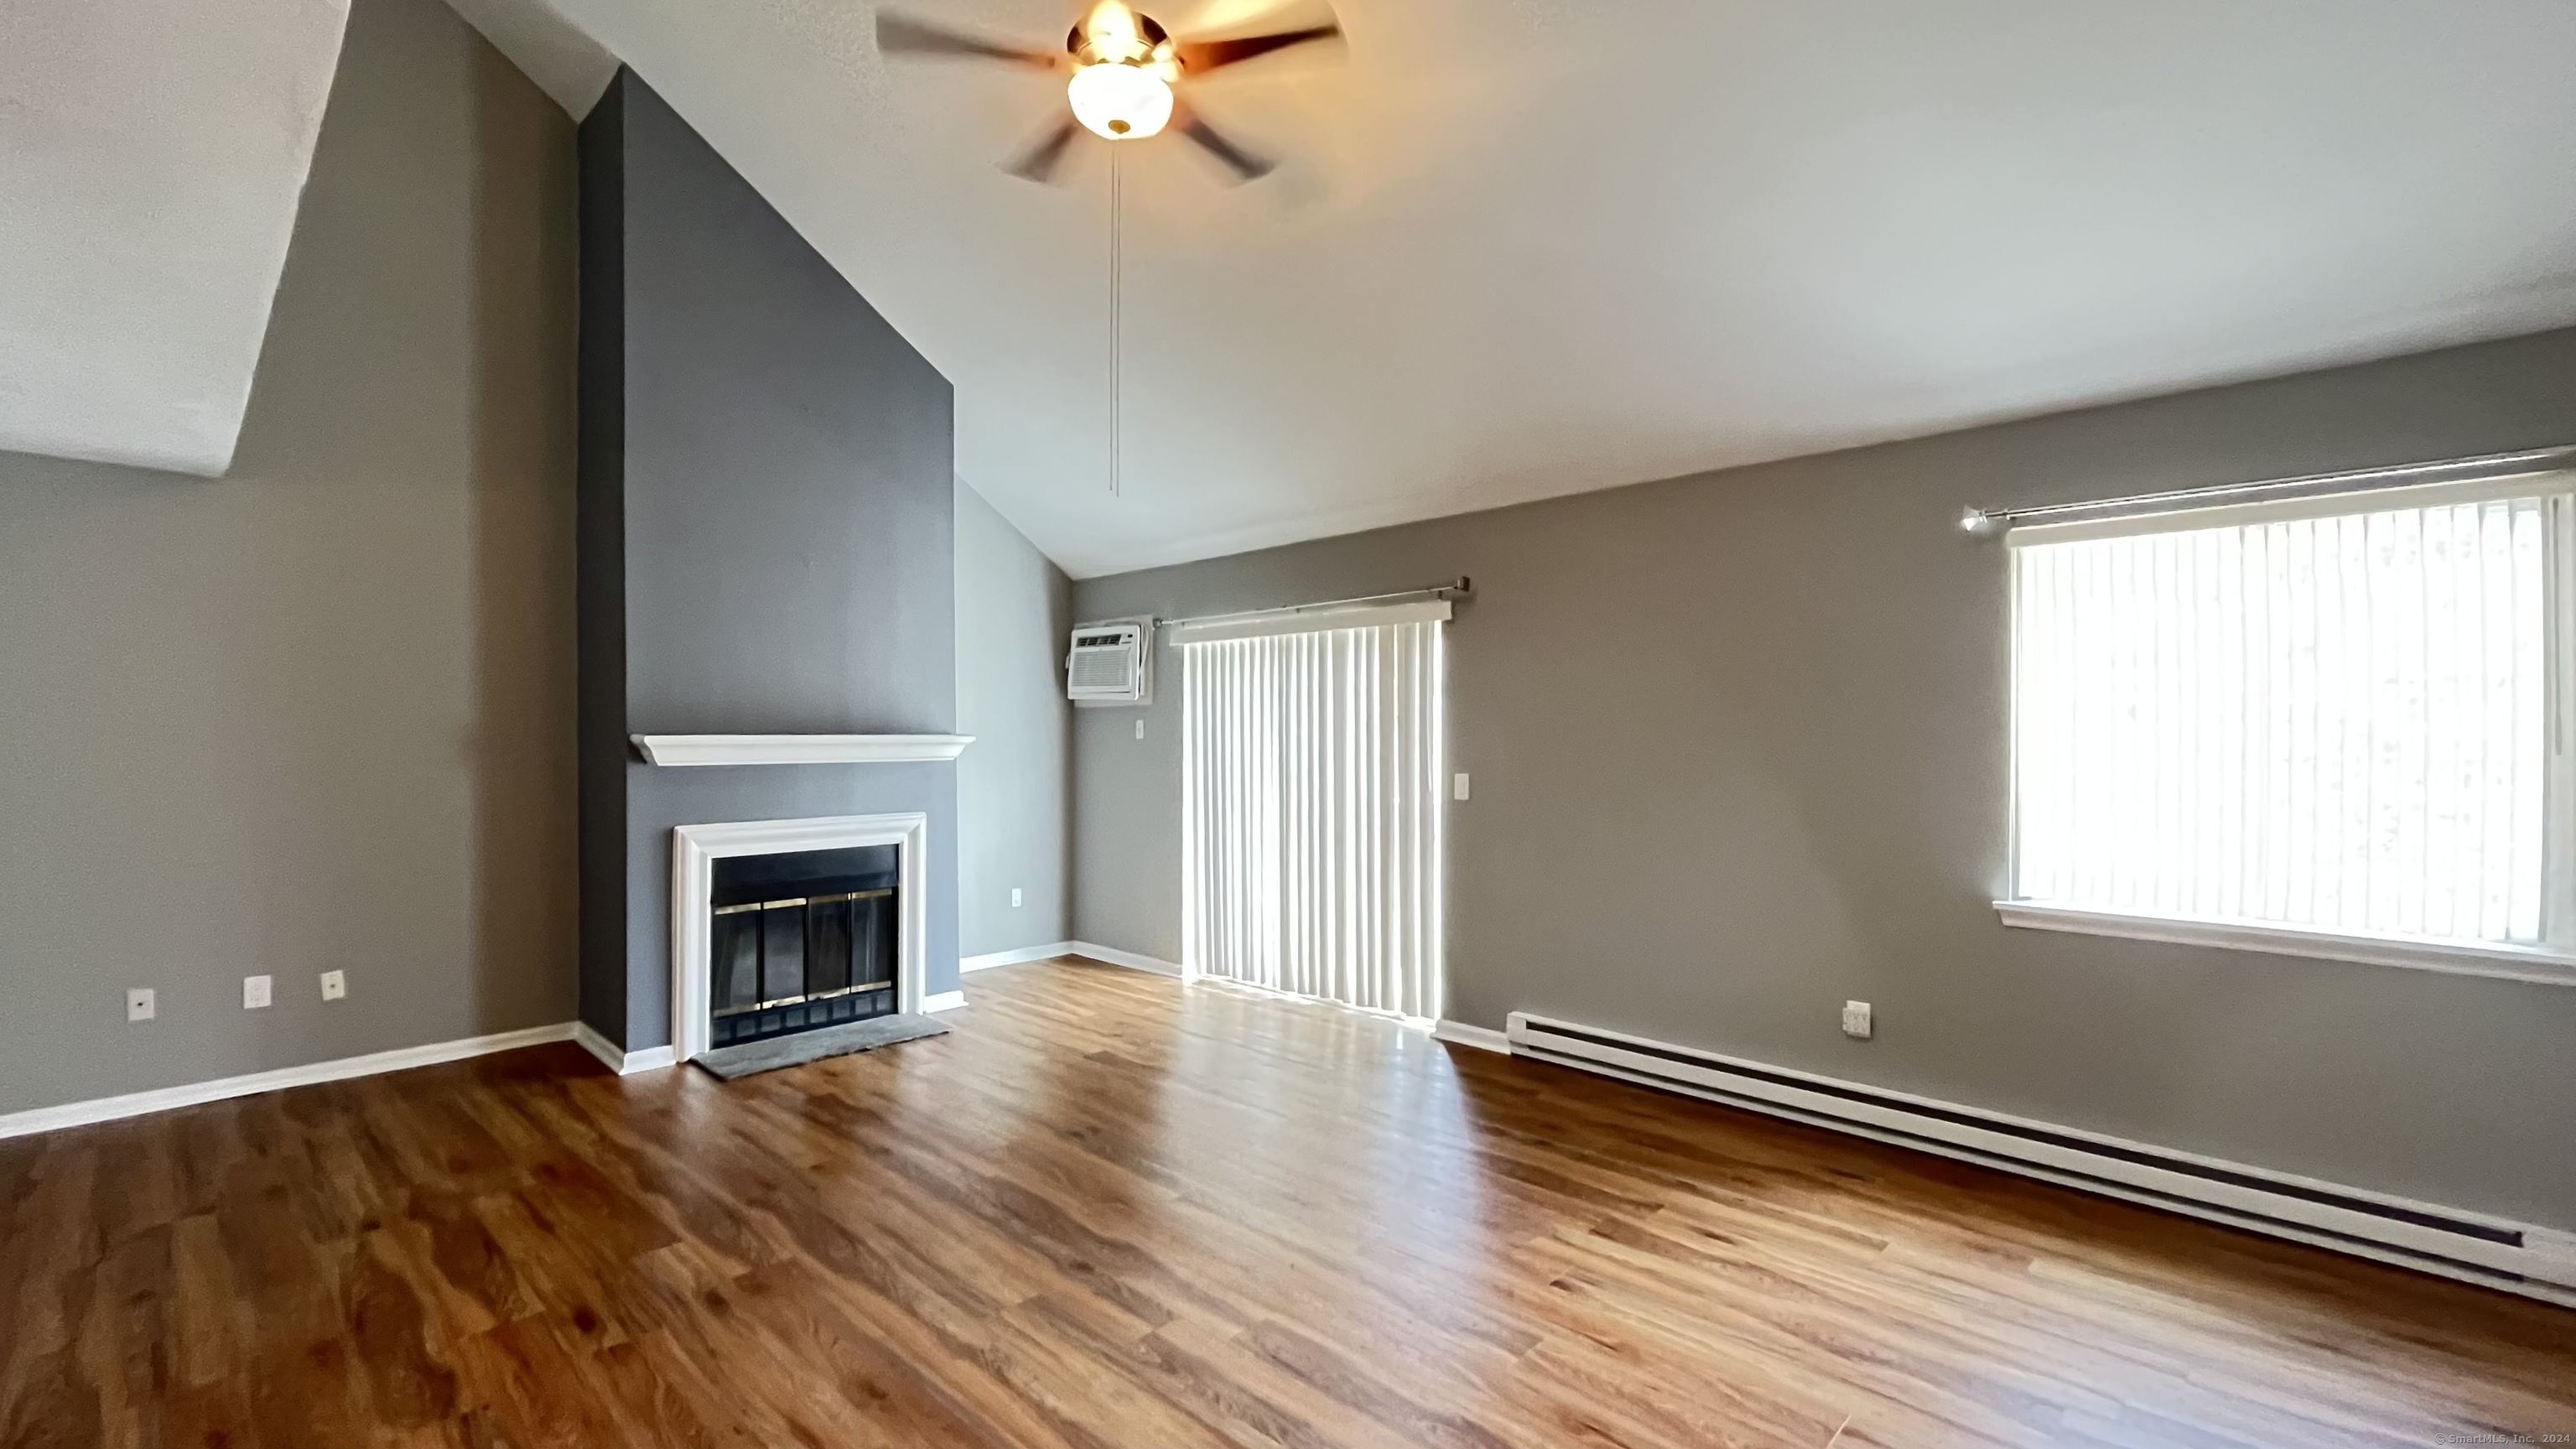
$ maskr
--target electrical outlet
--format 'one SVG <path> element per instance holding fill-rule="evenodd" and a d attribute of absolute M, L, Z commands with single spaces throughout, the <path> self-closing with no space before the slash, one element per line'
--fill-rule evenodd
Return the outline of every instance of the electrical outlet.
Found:
<path fill-rule="evenodd" d="M 156 1014 L 156 991 L 151 988 L 130 988 L 126 993 L 126 1009 L 128 1022 L 153 1020 Z"/>
<path fill-rule="evenodd" d="M 336 1001 L 345 998 L 347 994 L 347 985 L 344 970 L 333 970 L 320 974 L 321 995 L 325 1001 Z"/>
<path fill-rule="evenodd" d="M 1010 905 L 1014 908 L 1020 908 L 1023 903 L 1023 889 L 1015 887 L 1010 890 Z"/>
<path fill-rule="evenodd" d="M 1140 718 L 1134 722 L 1134 738 L 1140 741 L 1145 738 L 1145 722 Z"/>
<path fill-rule="evenodd" d="M 272 977 L 268 975 L 255 975 L 243 977 L 242 990 L 242 1005 L 245 1010 L 265 1009 L 272 1004 Z"/>
<path fill-rule="evenodd" d="M 1848 1037 L 1865 1040 L 1873 1038 L 1873 1010 L 1870 1003 L 1862 1001 L 1845 1001 L 1841 1014 L 1841 1030 Z"/>
<path fill-rule="evenodd" d="M 1461 772 L 1453 775 L 1453 799 L 1457 801 L 1468 801 L 1470 797 L 1470 778 L 1467 773 Z"/>

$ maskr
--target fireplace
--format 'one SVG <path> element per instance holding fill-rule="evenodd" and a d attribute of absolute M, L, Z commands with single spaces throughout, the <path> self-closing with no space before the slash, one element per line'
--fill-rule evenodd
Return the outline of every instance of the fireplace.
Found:
<path fill-rule="evenodd" d="M 722 1047 L 895 1013 L 900 885 L 898 847 L 870 846 L 717 859 L 710 899 L 710 1047 Z"/>
<path fill-rule="evenodd" d="M 921 870 L 928 821 L 920 813 L 683 825 L 673 830 L 673 1060 L 683 1062 L 713 1049 L 922 1009 L 927 924 Z"/>

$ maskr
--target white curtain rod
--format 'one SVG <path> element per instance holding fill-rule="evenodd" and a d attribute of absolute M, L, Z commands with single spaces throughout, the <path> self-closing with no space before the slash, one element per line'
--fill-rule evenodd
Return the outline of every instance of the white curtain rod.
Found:
<path fill-rule="evenodd" d="M 1176 618 L 1155 618 L 1154 623 L 1161 628 L 1296 614 L 1366 605 L 1418 600 L 1460 598 L 1472 595 L 1471 579 L 1465 575 L 1450 582 L 1417 589 L 1374 595 L 1297 604 L 1270 608 Z"/>
<path fill-rule="evenodd" d="M 2041 520 L 2085 519 L 2172 510 L 2189 506 L 2247 498 L 2278 499 L 2444 482 L 2468 481 L 2550 470 L 2576 463 L 2576 445 L 2475 457 L 2135 495 L 2099 500 L 1965 511 L 1960 524 L 1966 532 L 1979 536 L 1995 535 L 2016 524 Z"/>

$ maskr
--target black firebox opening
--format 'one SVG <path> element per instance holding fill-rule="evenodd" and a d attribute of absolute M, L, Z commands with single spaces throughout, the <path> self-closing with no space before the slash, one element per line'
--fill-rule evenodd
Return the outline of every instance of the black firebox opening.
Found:
<path fill-rule="evenodd" d="M 710 1045 L 720 1047 L 885 1015 L 895 1011 L 899 908 L 899 847 L 888 845 L 716 859 L 711 897 Z"/>

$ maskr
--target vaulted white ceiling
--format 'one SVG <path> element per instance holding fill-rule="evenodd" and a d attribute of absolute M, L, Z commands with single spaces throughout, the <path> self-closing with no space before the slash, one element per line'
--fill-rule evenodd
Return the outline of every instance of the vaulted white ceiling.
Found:
<path fill-rule="evenodd" d="M 1239 189 L 1175 137 L 1123 146 L 1123 407 L 1113 492 L 1107 143 L 1087 142 L 1060 190 L 1010 179 L 993 165 L 1061 109 L 1056 84 L 1032 72 L 881 60 L 863 0 L 459 0 L 460 7 L 576 111 L 617 56 L 632 62 L 958 385 L 959 471 L 1070 571 L 1085 575 L 2130 396 L 2576 322 L 2576 9 L 2559 0 L 2220 0 L 1779 4 L 1772 0 L 1341 0 L 1350 43 L 1336 64 L 1293 53 L 1209 78 L 1197 95 L 1206 114 L 1288 164 Z M 0 445 L 215 471 L 229 454 L 339 38 L 340 1 L 13 0 L 0 28 Z M 916 0 L 916 13 L 1043 43 L 1079 8 L 1049 0 Z M 1250 0 L 1191 0 L 1161 17 L 1181 30 L 1243 29 L 1311 13 Z"/>
<path fill-rule="evenodd" d="M 1956 0 L 1934 5 L 1818 0 L 1340 0 L 1350 45 L 1333 65 L 1298 52 L 1209 77 L 1197 95 L 1206 114 L 1288 162 L 1269 180 L 1234 188 L 1176 137 L 1124 144 L 1124 427 L 1111 491 L 1108 143 L 1087 142 L 1062 190 L 1028 185 L 995 168 L 1062 104 L 1046 76 L 963 64 L 885 62 L 863 0 L 478 0 L 543 7 L 639 69 L 957 384 L 960 473 L 1079 576 L 2576 321 L 2576 7 L 2559 0 L 2053 0 Z M 1081 8 L 1058 0 L 911 0 L 912 12 L 1041 44 Z M 1183 32 L 1305 17 L 1248 0 L 1195 0 L 1160 17 Z"/>
<path fill-rule="evenodd" d="M 347 0 L 226 0 L 212 4 L 170 4 L 160 0 L 9 0 L 0 6 L 0 448 L 214 474 L 230 463 L 341 43 Z"/>

